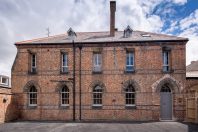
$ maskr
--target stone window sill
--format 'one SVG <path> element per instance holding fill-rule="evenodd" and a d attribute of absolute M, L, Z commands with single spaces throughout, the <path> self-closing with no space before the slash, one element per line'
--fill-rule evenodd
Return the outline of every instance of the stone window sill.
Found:
<path fill-rule="evenodd" d="M 92 74 L 102 74 L 102 71 L 92 71 Z"/>
<path fill-rule="evenodd" d="M 136 105 L 127 105 L 126 104 L 125 109 L 136 109 Z"/>
<path fill-rule="evenodd" d="M 38 72 L 34 72 L 28 71 L 28 74 L 31 75 L 36 75 L 37 73 Z"/>
<path fill-rule="evenodd" d="M 35 106 L 30 106 L 29 104 L 28 109 L 37 109 L 37 108 L 36 104 Z"/>
<path fill-rule="evenodd" d="M 69 74 L 69 71 L 65 72 L 59 71 L 61 72 L 59 73 L 64 75 L 65 74 Z"/>
<path fill-rule="evenodd" d="M 126 74 L 130 74 L 135 73 L 135 70 L 131 71 L 129 71 L 125 70 L 124 73 Z"/>
<path fill-rule="evenodd" d="M 92 105 L 92 109 L 102 109 L 102 105 Z"/>
<path fill-rule="evenodd" d="M 162 73 L 166 74 L 171 73 L 173 73 L 175 71 L 172 69 L 168 71 L 163 71 L 162 69 Z"/>
<path fill-rule="evenodd" d="M 60 109 L 69 109 L 69 105 L 64 105 L 66 106 L 62 105 L 61 104 Z"/>

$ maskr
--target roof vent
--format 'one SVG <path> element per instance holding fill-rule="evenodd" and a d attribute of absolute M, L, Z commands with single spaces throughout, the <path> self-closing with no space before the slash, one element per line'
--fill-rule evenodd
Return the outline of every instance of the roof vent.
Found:
<path fill-rule="evenodd" d="M 141 34 L 142 37 L 151 37 L 151 35 L 149 34 Z"/>
<path fill-rule="evenodd" d="M 77 37 L 76 33 L 74 32 L 72 28 L 68 28 L 70 29 L 67 31 L 67 33 L 70 39 L 71 37 L 72 41 L 75 37 Z"/>
<path fill-rule="evenodd" d="M 130 27 L 129 24 L 126 29 L 124 31 L 124 38 L 126 38 L 130 37 L 133 31 Z"/>

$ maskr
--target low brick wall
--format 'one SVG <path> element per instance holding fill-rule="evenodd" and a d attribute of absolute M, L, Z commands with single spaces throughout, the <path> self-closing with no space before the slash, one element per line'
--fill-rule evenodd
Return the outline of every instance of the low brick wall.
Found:
<path fill-rule="evenodd" d="M 0 123 L 2 123 L 13 120 L 17 118 L 17 111 L 15 103 L 11 100 L 13 100 L 13 96 L 12 96 L 13 94 L 11 92 L 11 88 L 1 87 L 0 88 Z"/>

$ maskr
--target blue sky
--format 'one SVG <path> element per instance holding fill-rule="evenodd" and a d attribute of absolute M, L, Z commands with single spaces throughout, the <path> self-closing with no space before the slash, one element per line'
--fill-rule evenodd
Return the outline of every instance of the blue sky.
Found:
<path fill-rule="evenodd" d="M 51 34 L 49 35 L 54 35 L 64 33 L 71 27 L 76 31 L 109 31 L 109 0 L 41 0 L 0 0 L 0 61 L 0 74 L 11 76 L 11 68 L 17 51 L 14 43 L 18 41 L 41 37 L 46 37 L 47 32 L 45 28 L 49 27 Z M 187 66 L 192 60 L 198 60 L 198 0 L 116 0 L 117 4 L 116 17 L 116 26 L 119 30 L 123 30 L 128 24 L 135 30 L 139 30 L 151 32 L 176 35 L 189 38 L 189 41 L 186 47 L 186 62 Z"/>

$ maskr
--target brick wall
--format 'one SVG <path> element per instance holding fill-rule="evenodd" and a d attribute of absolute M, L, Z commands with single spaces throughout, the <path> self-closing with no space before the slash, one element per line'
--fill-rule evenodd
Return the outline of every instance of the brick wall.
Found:
<path fill-rule="evenodd" d="M 16 112 L 16 108 L 14 104 L 13 98 L 11 92 L 11 88 L 3 87 L 0 86 L 0 123 L 6 122 L 9 121 L 16 119 L 17 114 Z"/>
<path fill-rule="evenodd" d="M 83 47 L 82 52 L 82 64 L 81 71 L 82 75 L 81 79 L 82 95 L 82 119 L 87 120 L 91 119 L 98 120 L 104 119 L 115 120 L 160 120 L 160 96 L 158 88 L 161 83 L 169 82 L 173 83 L 175 92 L 173 96 L 174 101 L 173 104 L 173 118 L 177 120 L 182 120 L 185 112 L 183 100 L 181 93 L 185 87 L 185 44 L 179 43 L 146 43 L 144 44 L 137 44 L 125 46 L 96 47 Z M 69 78 L 72 78 L 73 58 L 72 48 L 59 45 L 51 45 L 46 46 L 19 46 L 17 56 L 12 71 L 12 91 L 15 95 L 18 106 L 20 112 L 19 117 L 24 120 L 72 120 L 72 82 L 68 82 Z M 130 80 L 136 83 L 136 107 L 132 109 L 125 108 L 125 102 L 124 85 Z M 92 86 L 98 82 L 104 83 L 103 105 L 102 109 L 92 109 Z M 174 71 L 166 74 L 162 72 L 162 46 L 167 46 L 171 47 L 171 67 Z M 60 108 L 60 99 L 59 88 L 61 82 L 68 80 L 64 82 L 68 87 L 70 91 L 70 106 L 66 109 Z M 135 73 L 125 73 L 126 48 L 133 48 L 135 51 Z M 98 50 L 98 48 L 102 49 L 102 74 L 93 74 L 92 71 L 93 51 Z M 37 107 L 32 109 L 28 105 L 28 97 L 27 90 L 29 85 L 34 84 L 38 90 L 38 103 Z M 78 120 L 79 114 L 79 50 L 77 47 L 76 52 L 76 117 Z M 37 74 L 33 75 L 28 74 L 29 53 L 28 49 L 37 54 Z M 69 70 L 69 74 L 60 74 L 61 56 L 61 49 L 68 53 L 69 59 L 68 64 Z"/>

